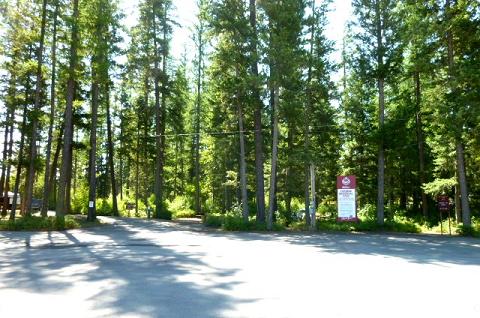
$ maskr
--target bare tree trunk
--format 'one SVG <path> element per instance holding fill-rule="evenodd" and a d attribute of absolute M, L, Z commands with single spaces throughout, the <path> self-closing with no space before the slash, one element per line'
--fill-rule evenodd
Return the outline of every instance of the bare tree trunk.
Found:
<path fill-rule="evenodd" d="M 119 181 L 118 185 L 119 189 L 120 201 L 123 201 L 123 195 L 124 171 L 123 140 L 124 133 L 123 128 L 124 130 L 123 122 L 124 118 L 123 117 L 123 109 L 121 111 L 120 117 L 122 122 L 120 125 L 120 142 L 119 163 Z M 123 106 L 122 105 L 119 107 L 123 108 Z"/>
<path fill-rule="evenodd" d="M 136 151 L 135 164 L 135 215 L 138 215 L 139 211 L 138 205 L 139 203 L 139 168 L 140 170 L 139 163 L 139 151 Z M 137 128 L 136 148 L 140 150 L 140 123 L 138 123 Z"/>
<path fill-rule="evenodd" d="M 290 155 L 288 155 L 287 158 L 287 164 L 285 176 L 285 199 L 286 211 L 290 216 L 292 213 L 291 204 L 292 198 L 290 182 L 291 174 L 291 170 Z M 287 143 L 287 149 L 292 150 L 294 146 L 293 143 L 293 127 L 289 124 L 288 130 Z"/>
<path fill-rule="evenodd" d="M 156 209 L 155 214 L 156 218 L 160 218 L 164 212 L 163 205 L 163 186 L 164 154 L 164 145 L 165 117 L 166 97 L 165 92 L 166 88 L 164 83 L 166 74 L 166 60 L 168 52 L 167 47 L 162 47 L 162 69 L 160 72 L 160 57 L 158 54 L 159 51 L 156 27 L 156 17 L 154 11 L 154 7 L 153 10 L 154 44 L 154 66 L 155 70 L 154 79 L 155 107 L 156 146 L 155 177 L 154 189 L 155 197 L 155 203 Z M 166 46 L 166 25 L 163 25 L 163 35 L 164 37 L 162 45 Z M 165 3 L 163 20 L 167 18 L 167 9 Z M 160 73 L 163 78 L 162 81 L 162 86 L 160 89 Z M 166 24 L 166 21 L 162 21 L 162 24 Z M 160 92 L 162 96 L 160 100 Z"/>
<path fill-rule="evenodd" d="M 73 104 L 75 96 L 75 90 L 76 86 L 75 79 L 75 71 L 78 57 L 77 54 L 77 49 L 79 40 L 78 27 L 79 8 L 78 5 L 79 0 L 73 0 L 73 22 L 70 55 L 69 77 L 67 84 L 67 92 L 64 129 L 64 139 L 62 155 L 62 163 L 61 167 L 56 211 L 57 217 L 63 218 L 65 214 L 68 205 L 66 193 L 68 186 L 68 176 L 69 166 L 71 163 L 71 153 L 73 133 Z"/>
<path fill-rule="evenodd" d="M 52 145 L 53 135 L 53 129 L 55 117 L 56 93 L 56 87 L 57 47 L 57 34 L 58 14 L 59 8 L 58 1 L 55 1 L 55 8 L 53 20 L 52 59 L 51 89 L 50 109 L 49 122 L 48 136 L 46 154 L 45 172 L 44 179 L 44 187 L 42 205 L 41 209 L 41 213 L 42 217 L 47 217 L 49 201 L 50 191 L 51 188 L 49 183 L 50 179 L 50 166 Z"/>
<path fill-rule="evenodd" d="M 203 59 L 204 51 L 203 35 L 204 30 L 203 21 L 200 21 L 198 31 L 198 54 L 197 77 L 197 93 L 195 127 L 195 209 L 197 214 L 202 214 L 201 198 L 200 177 L 200 124 L 202 101 L 202 93 Z"/>
<path fill-rule="evenodd" d="M 471 227 L 471 214 L 468 197 L 468 186 L 467 182 L 465 165 L 464 152 L 464 148 L 463 143 L 459 140 L 457 140 L 456 147 L 457 166 L 459 183 L 461 196 L 462 217 L 462 221 L 464 226 Z"/>
<path fill-rule="evenodd" d="M 7 168 L 8 146 L 9 141 L 10 129 L 14 130 L 13 129 L 13 125 L 12 127 L 11 123 L 13 120 L 14 116 L 13 115 L 14 112 L 13 107 L 7 107 L 5 122 L 5 128 L 4 139 L 3 152 L 1 172 L 0 183 L 0 192 L 2 195 L 4 191 L 5 180 L 6 176 L 5 176 Z"/>
<path fill-rule="evenodd" d="M 316 206 L 317 208 L 316 199 L 316 181 L 315 166 L 311 163 L 310 169 L 312 198 L 312 205 L 313 212 L 311 216 L 311 221 L 310 228 L 312 231 L 316 229 Z M 310 214 L 310 211 L 306 211 L 307 214 Z"/>
<path fill-rule="evenodd" d="M 179 141 L 176 137 L 175 142 L 175 154 L 174 173 L 174 189 L 173 194 L 174 192 L 174 197 L 176 197 L 179 195 L 178 188 L 178 179 L 179 154 L 180 151 L 179 146 Z"/>
<path fill-rule="evenodd" d="M 74 155 L 73 157 L 74 147 L 74 143 L 72 142 L 71 146 L 70 147 L 70 158 L 71 158 L 68 163 L 67 184 L 65 195 L 65 206 L 66 204 L 65 213 L 67 214 L 71 214 L 71 203 L 72 189 L 73 169 Z M 72 120 L 72 138 L 74 134 L 74 129 L 73 122 Z M 73 141 L 73 137 L 72 140 Z"/>
<path fill-rule="evenodd" d="M 384 135 L 383 134 L 385 114 L 385 80 L 382 73 L 380 74 L 377 80 L 379 105 L 379 130 L 380 132 L 378 150 L 378 165 L 377 188 L 377 224 L 384 225 L 384 195 L 385 173 Z M 376 6 L 377 50 L 377 69 L 382 69 L 384 64 L 383 57 L 382 23 L 380 5 L 379 0 L 376 2 Z"/>
<path fill-rule="evenodd" d="M 254 123 L 255 161 L 256 193 L 257 213 L 256 217 L 258 223 L 265 223 L 265 195 L 264 164 L 263 136 L 262 131 L 262 102 L 260 96 L 258 61 L 258 54 L 257 50 L 258 44 L 257 21 L 256 4 L 256 0 L 249 0 L 249 13 L 250 25 L 252 34 L 251 39 L 252 67 L 252 75 L 253 79 L 252 86 L 252 92 L 254 99 L 255 106 L 254 113 Z"/>
<path fill-rule="evenodd" d="M 307 78 L 307 101 L 305 109 L 304 120 L 304 132 L 305 136 L 304 143 L 304 150 L 306 158 L 304 165 L 305 179 L 305 218 L 307 226 L 311 226 L 310 209 L 310 196 L 311 176 L 310 178 L 311 170 L 310 141 L 310 120 L 312 105 L 312 89 L 311 91 L 312 74 L 314 47 L 314 43 L 316 28 L 316 23 L 315 19 L 316 11 L 316 0 L 311 1 L 312 14 L 313 16 L 310 33 L 310 43 L 309 62 Z"/>
<path fill-rule="evenodd" d="M 279 124 L 278 114 L 279 98 L 279 89 L 278 84 L 274 83 L 275 87 L 274 91 L 275 97 L 274 114 L 273 137 L 272 158 L 271 167 L 270 188 L 269 207 L 267 221 L 267 229 L 272 231 L 273 225 L 274 203 L 275 199 L 275 187 L 277 180 L 277 164 L 278 154 Z"/>
<path fill-rule="evenodd" d="M 107 128 L 108 150 L 108 157 L 110 168 L 110 174 L 112 190 L 112 195 L 113 215 L 118 217 L 119 213 L 118 211 L 117 194 L 117 188 L 115 176 L 114 163 L 114 149 L 112 125 L 111 115 L 110 108 L 110 85 L 107 84 L 106 93 L 106 102 L 107 124 Z"/>
<path fill-rule="evenodd" d="M 56 202 L 56 197 L 57 193 L 56 188 L 57 185 L 56 178 L 58 163 L 63 144 L 63 127 L 62 125 L 59 131 L 57 143 L 56 148 L 51 166 L 50 172 L 49 183 L 49 196 L 48 200 L 50 198 L 50 194 L 54 194 L 54 202 Z"/>
<path fill-rule="evenodd" d="M 123 177 L 124 171 L 124 165 L 123 156 L 121 153 L 119 156 L 119 177 L 118 188 L 120 197 L 120 201 L 123 201 L 123 185 L 124 181 Z"/>
<path fill-rule="evenodd" d="M 274 121 L 274 115 L 276 110 L 275 99 L 275 89 L 272 84 L 272 86 L 270 89 L 270 107 L 271 111 L 270 122 L 270 131 L 272 138 L 271 145 L 272 150 L 273 148 L 273 137 L 275 128 Z M 276 211 L 278 210 L 278 196 L 277 198 L 278 188 L 277 180 L 276 178 L 273 191 L 274 195 L 273 204 L 273 210 Z M 273 65 L 269 66 L 273 69 Z M 268 215 L 268 210 L 267 213 Z"/>
<path fill-rule="evenodd" d="M 3 191 L 3 203 L 1 215 L 6 217 L 9 203 L 8 194 L 10 190 L 10 184 L 11 166 L 12 166 L 11 162 L 13 154 L 13 142 L 14 120 L 14 110 L 12 109 L 10 121 L 6 124 L 10 126 L 9 135 L 9 140 L 7 145 L 8 149 L 7 159 L 6 166 L 6 172 L 5 183 Z"/>
<path fill-rule="evenodd" d="M 243 119 L 244 121 L 243 114 L 242 105 L 238 101 L 239 130 L 240 130 L 239 134 L 240 142 L 240 177 L 241 189 L 242 211 L 243 219 L 246 224 L 249 220 L 248 196 L 247 189 L 246 163 L 245 154 L 245 147 L 244 128 Z"/>
<path fill-rule="evenodd" d="M 25 207 L 27 215 L 31 215 L 31 206 L 33 194 L 33 189 L 35 178 L 35 164 L 37 153 L 37 133 L 39 123 L 38 118 L 41 107 L 41 102 L 42 80 L 43 76 L 42 71 L 45 36 L 47 8 L 47 0 L 43 0 L 42 5 L 42 15 L 41 26 L 40 43 L 38 51 L 37 60 L 36 82 L 36 86 L 32 125 L 30 152 L 30 160 L 26 183 L 25 203 Z"/>
<path fill-rule="evenodd" d="M 160 144 L 160 177 L 159 181 L 160 189 L 159 195 L 161 200 L 160 202 L 163 214 L 166 212 L 163 201 L 164 201 L 164 188 L 165 180 L 164 176 L 165 164 L 165 159 L 166 139 L 165 134 L 166 130 L 167 110 L 168 79 L 167 74 L 167 64 L 169 51 L 168 46 L 168 27 L 167 23 L 168 17 L 168 12 L 169 8 L 167 2 L 164 5 L 163 29 L 162 50 L 162 71 L 163 77 L 161 85 L 161 118 L 160 135 L 161 133 Z"/>
<path fill-rule="evenodd" d="M 420 183 L 420 188 L 421 194 L 423 215 L 426 219 L 428 216 L 428 199 L 426 194 L 424 190 L 423 191 L 423 186 L 426 182 L 425 167 L 425 153 L 424 136 L 422 120 L 421 109 L 421 85 L 420 74 L 417 70 L 414 75 L 415 86 L 416 106 L 416 110 L 417 112 L 416 117 L 417 139 L 419 153 Z"/>
<path fill-rule="evenodd" d="M 24 157 L 25 135 L 24 130 L 25 132 L 27 121 L 27 112 L 28 108 L 27 106 L 27 102 L 25 102 L 23 113 L 23 117 L 21 129 L 21 136 L 18 155 L 16 175 L 15 179 L 14 192 L 11 211 L 10 220 L 15 220 L 17 207 L 17 200 L 19 193 L 20 181 L 21 177 L 22 165 Z M 7 197 L 8 199 L 8 194 Z"/>
<path fill-rule="evenodd" d="M 155 67 L 154 76 L 154 84 L 155 106 L 155 117 L 156 139 L 156 148 L 155 171 L 154 194 L 155 192 L 155 217 L 160 218 L 162 211 L 161 184 L 161 139 L 161 117 L 160 94 L 159 77 L 160 77 L 158 48 L 158 44 L 156 26 L 155 14 L 153 14 L 154 19 L 153 23 L 154 27 L 154 69 Z"/>
<path fill-rule="evenodd" d="M 96 189 L 97 191 L 96 182 L 96 175 L 97 145 L 97 130 L 98 116 L 99 94 L 99 85 L 95 68 L 97 67 L 96 63 L 94 62 L 95 56 L 92 60 L 92 84 L 91 91 L 92 95 L 91 110 L 91 121 L 90 140 L 89 163 L 89 195 L 88 212 L 88 216 L 87 220 L 91 222 L 95 221 L 96 217 Z"/>
<path fill-rule="evenodd" d="M 77 184 L 78 168 L 78 152 L 73 152 L 73 148 L 72 150 L 73 160 L 73 180 L 72 193 L 74 198 L 76 195 Z M 78 131 L 75 131 L 74 136 L 75 134 L 75 144 L 78 144 L 79 141 L 78 136 Z"/>
<path fill-rule="evenodd" d="M 462 213 L 461 198 L 461 193 L 459 184 L 459 180 L 457 174 L 456 175 L 457 184 L 455 186 L 455 191 L 454 196 L 456 221 L 459 223 L 462 222 Z"/>

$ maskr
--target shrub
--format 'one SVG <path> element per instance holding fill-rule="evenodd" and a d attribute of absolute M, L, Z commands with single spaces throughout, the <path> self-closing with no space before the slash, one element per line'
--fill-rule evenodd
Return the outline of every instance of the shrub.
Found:
<path fill-rule="evenodd" d="M 417 225 L 410 221 L 405 218 L 396 217 L 392 220 L 389 220 L 385 222 L 383 226 L 377 224 L 376 220 L 368 220 L 356 222 L 346 222 L 342 223 L 330 220 L 324 221 L 319 221 L 317 224 L 317 228 L 320 230 L 332 231 L 353 232 L 362 232 L 385 231 L 397 232 L 410 233 L 419 233 L 420 229 Z"/>
<path fill-rule="evenodd" d="M 111 197 L 107 199 L 105 198 L 100 198 L 96 200 L 96 214 L 99 216 L 112 216 L 113 214 L 113 201 Z"/>
<path fill-rule="evenodd" d="M 188 218 L 195 217 L 196 215 L 195 211 L 191 208 L 191 206 L 187 197 L 183 196 L 178 196 L 172 201 L 167 201 L 166 204 L 168 208 L 169 211 L 171 211 L 173 220 L 174 219 L 183 218 Z"/>
<path fill-rule="evenodd" d="M 336 218 L 337 212 L 337 206 L 334 204 L 330 204 L 326 203 L 318 206 L 317 211 L 317 213 L 320 217 L 329 219 Z"/>
<path fill-rule="evenodd" d="M 89 223 L 73 216 L 59 217 L 50 217 L 46 218 L 31 216 L 29 217 L 20 217 L 13 221 L 10 220 L 6 221 L 0 221 L 0 230 L 17 231 L 55 231 L 62 230 L 79 228 L 92 225 L 99 224 L 98 222 L 94 223 Z"/>
<path fill-rule="evenodd" d="M 218 228 L 222 227 L 222 225 L 224 221 L 224 217 L 226 217 L 222 214 L 216 213 L 210 213 L 206 215 L 204 219 L 204 223 L 207 227 L 211 227 Z"/>
<path fill-rule="evenodd" d="M 462 236 L 472 237 L 476 237 L 480 236 L 480 231 L 479 231 L 473 226 L 469 227 L 461 225 L 461 226 L 458 227 L 456 231 L 457 233 L 458 234 Z"/>
<path fill-rule="evenodd" d="M 364 221 L 375 221 L 377 216 L 377 210 L 375 205 L 371 204 L 365 204 L 358 212 L 358 218 Z"/>
<path fill-rule="evenodd" d="M 237 210 L 233 210 L 226 213 L 227 214 L 213 213 L 207 214 L 204 220 L 204 224 L 209 227 L 221 228 L 227 231 L 266 231 L 267 229 L 265 223 L 257 223 L 255 218 L 250 218 L 248 222 L 244 222 L 242 215 Z M 276 223 L 272 226 L 274 231 L 280 231 L 286 229 L 283 225 Z"/>
<path fill-rule="evenodd" d="M 80 186 L 76 189 L 75 194 L 72 198 L 72 204 L 71 202 L 72 211 L 73 213 L 78 214 L 87 214 L 88 212 L 88 201 L 89 191 L 88 187 L 81 185 L 83 186 Z"/>

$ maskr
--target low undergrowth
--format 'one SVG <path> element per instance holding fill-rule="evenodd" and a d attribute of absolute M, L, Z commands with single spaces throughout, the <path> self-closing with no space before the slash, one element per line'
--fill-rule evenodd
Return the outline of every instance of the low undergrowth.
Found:
<path fill-rule="evenodd" d="M 355 232 L 387 232 L 410 233 L 421 233 L 421 229 L 418 225 L 407 220 L 401 220 L 395 219 L 393 220 L 387 220 L 383 225 L 379 225 L 376 221 L 369 220 L 365 221 L 339 223 L 335 221 L 321 221 L 317 223 L 317 230 L 330 231 Z"/>
<path fill-rule="evenodd" d="M 227 231 L 267 231 L 267 227 L 265 223 L 257 223 L 254 218 L 250 218 L 248 222 L 245 222 L 242 216 L 235 213 L 230 212 L 225 214 L 213 213 L 207 214 L 204 220 L 204 224 L 208 227 L 220 228 Z M 273 228 L 274 231 L 279 231 L 286 230 L 284 226 L 278 223 L 274 223 Z"/>
<path fill-rule="evenodd" d="M 0 231 L 59 231 L 71 229 L 86 228 L 102 224 L 98 220 L 95 222 L 87 222 L 85 218 L 81 217 L 68 215 L 63 218 L 59 217 L 52 217 L 44 218 L 35 216 L 23 217 L 19 217 L 14 220 L 0 220 Z"/>

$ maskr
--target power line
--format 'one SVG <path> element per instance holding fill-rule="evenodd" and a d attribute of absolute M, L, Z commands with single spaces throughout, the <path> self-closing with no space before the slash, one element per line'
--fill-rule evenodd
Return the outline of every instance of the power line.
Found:
<path fill-rule="evenodd" d="M 150 136 L 154 138 L 161 137 L 180 137 L 199 136 L 203 135 L 214 136 L 233 135 L 237 135 L 241 133 L 248 134 L 254 133 L 260 131 L 269 131 L 269 129 L 264 129 L 260 130 L 254 130 L 234 131 L 213 132 L 186 133 L 174 134 L 165 134 Z"/>

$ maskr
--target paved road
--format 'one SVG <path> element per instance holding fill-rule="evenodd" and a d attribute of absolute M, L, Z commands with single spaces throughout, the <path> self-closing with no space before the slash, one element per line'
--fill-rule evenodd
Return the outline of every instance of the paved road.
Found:
<path fill-rule="evenodd" d="M 480 240 L 461 238 L 377 235 L 323 234 L 280 234 L 228 233 L 205 231 L 198 225 L 124 219 L 113 221 L 114 225 L 87 230 L 77 230 L 60 233 L 18 233 L 0 232 L 0 317 L 230 317 L 328 317 L 480 317 Z"/>

